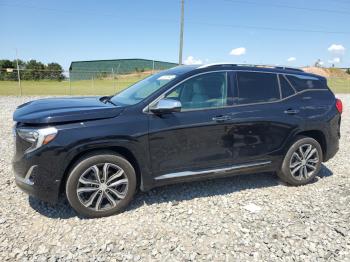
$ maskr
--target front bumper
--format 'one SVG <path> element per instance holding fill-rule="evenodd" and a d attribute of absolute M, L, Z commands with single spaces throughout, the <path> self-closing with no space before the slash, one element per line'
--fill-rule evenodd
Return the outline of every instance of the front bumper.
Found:
<path fill-rule="evenodd" d="M 24 157 L 13 161 L 13 168 L 15 175 L 15 181 L 18 187 L 23 191 L 28 194 L 46 202 L 53 203 L 57 202 L 60 190 L 60 180 L 55 180 L 55 173 L 51 171 L 40 163 L 35 161 L 36 157 Z"/>
<path fill-rule="evenodd" d="M 33 196 L 37 195 L 34 189 L 34 183 L 31 178 L 33 171 L 37 166 L 32 166 L 27 172 L 25 176 L 23 177 L 22 177 L 19 175 L 15 174 L 15 179 L 16 185 L 26 193 Z"/>

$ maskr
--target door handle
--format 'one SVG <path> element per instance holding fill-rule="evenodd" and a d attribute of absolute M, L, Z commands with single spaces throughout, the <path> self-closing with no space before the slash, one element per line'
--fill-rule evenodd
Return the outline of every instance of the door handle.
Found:
<path fill-rule="evenodd" d="M 287 114 L 292 115 L 300 113 L 299 112 L 299 110 L 291 109 L 287 109 L 289 110 L 285 110 L 284 113 Z"/>
<path fill-rule="evenodd" d="M 223 122 L 233 119 L 229 116 L 226 115 L 222 116 L 217 116 L 212 118 L 213 121 L 219 122 Z"/>

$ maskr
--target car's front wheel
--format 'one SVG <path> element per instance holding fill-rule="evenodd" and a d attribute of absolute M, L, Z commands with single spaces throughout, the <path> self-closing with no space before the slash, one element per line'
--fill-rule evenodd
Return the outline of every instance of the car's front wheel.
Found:
<path fill-rule="evenodd" d="M 109 152 L 102 152 L 88 155 L 79 160 L 70 173 L 67 180 L 66 187 L 66 195 L 70 204 L 78 213 L 88 217 L 100 217 L 109 216 L 118 213 L 124 209 L 133 198 L 136 188 L 136 177 L 134 168 L 126 159 L 122 157 Z"/>
<path fill-rule="evenodd" d="M 323 157 L 322 149 L 319 143 L 314 139 L 309 137 L 305 137 L 299 136 L 290 148 L 284 158 L 282 165 L 281 170 L 277 172 L 279 177 L 285 182 L 292 185 L 303 185 L 308 183 L 313 180 L 320 170 Z"/>

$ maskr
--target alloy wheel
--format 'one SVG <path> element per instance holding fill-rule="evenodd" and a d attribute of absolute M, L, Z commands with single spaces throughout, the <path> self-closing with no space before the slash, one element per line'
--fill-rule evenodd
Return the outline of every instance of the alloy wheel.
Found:
<path fill-rule="evenodd" d="M 128 190 L 128 179 L 123 169 L 115 164 L 109 163 L 100 163 L 102 164 L 97 164 L 90 167 L 85 171 L 82 174 L 79 178 L 77 188 L 77 195 L 81 204 L 87 208 L 97 211 L 104 211 L 115 207 L 119 201 L 125 198 Z"/>
<path fill-rule="evenodd" d="M 293 153 L 291 158 L 290 160 L 290 164 L 289 166 L 291 174 L 295 179 L 300 180 L 306 180 L 310 178 L 314 173 L 316 170 L 320 160 L 317 148 L 310 144 L 303 144 Z"/>

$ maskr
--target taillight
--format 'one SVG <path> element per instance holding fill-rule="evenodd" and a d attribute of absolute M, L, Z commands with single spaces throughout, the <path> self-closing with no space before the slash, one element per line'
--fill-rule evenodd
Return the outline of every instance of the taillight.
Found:
<path fill-rule="evenodd" d="M 336 99 L 336 107 L 339 113 L 341 114 L 343 112 L 343 108 L 342 101 L 340 99 Z"/>

